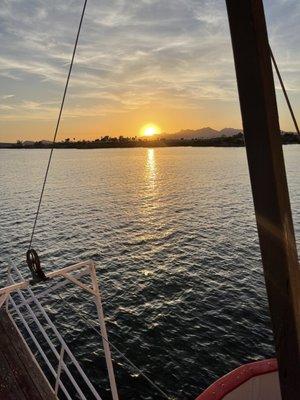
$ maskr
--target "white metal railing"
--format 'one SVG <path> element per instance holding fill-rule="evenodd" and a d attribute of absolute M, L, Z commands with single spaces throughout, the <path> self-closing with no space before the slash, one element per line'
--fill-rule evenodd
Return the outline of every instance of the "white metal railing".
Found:
<path fill-rule="evenodd" d="M 108 340 L 100 294 L 97 278 L 95 264 L 92 260 L 80 263 L 61 269 L 46 274 L 47 278 L 52 279 L 56 277 L 63 277 L 64 281 L 52 285 L 36 295 L 29 286 L 29 281 L 24 280 L 19 270 L 15 267 L 9 270 L 8 279 L 8 285 L 0 290 L 0 307 L 5 304 L 9 316 L 21 336 L 22 334 L 15 319 L 16 315 L 18 320 L 25 329 L 35 348 L 38 352 L 54 378 L 54 383 L 51 388 L 59 399 L 60 389 L 68 400 L 72 400 L 69 388 L 68 381 L 70 383 L 80 399 L 86 399 L 87 394 L 73 375 L 68 364 L 72 365 L 80 376 L 80 381 L 84 382 L 90 393 L 96 400 L 101 400 L 100 396 L 78 362 L 62 336 L 46 312 L 39 299 L 54 290 L 62 287 L 71 282 L 93 296 L 97 311 L 104 350 L 112 397 L 113 400 L 118 400 L 118 396 Z M 79 279 L 83 276 L 89 276 L 91 279 L 91 286 Z M 55 359 L 55 364 L 50 361 L 49 350 L 50 350 Z M 13 278 L 12 271 L 17 275 L 18 281 Z M 44 351 L 45 344 L 48 351 Z M 70 361 L 66 363 L 66 356 Z"/>

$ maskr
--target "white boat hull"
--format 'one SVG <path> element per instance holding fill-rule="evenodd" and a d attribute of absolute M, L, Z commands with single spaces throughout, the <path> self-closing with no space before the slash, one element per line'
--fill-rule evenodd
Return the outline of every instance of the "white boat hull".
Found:
<path fill-rule="evenodd" d="M 277 361 L 274 359 L 270 360 L 264 360 L 244 365 L 238 368 L 214 382 L 211 386 L 198 396 L 196 400 L 282 400 L 281 396 L 278 373 Z"/>

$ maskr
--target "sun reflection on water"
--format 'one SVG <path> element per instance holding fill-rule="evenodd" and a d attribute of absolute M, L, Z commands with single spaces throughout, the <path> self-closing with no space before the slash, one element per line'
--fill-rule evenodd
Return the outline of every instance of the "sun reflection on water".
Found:
<path fill-rule="evenodd" d="M 156 176 L 157 171 L 156 170 L 156 165 L 155 150 L 153 149 L 147 149 L 147 153 L 146 170 L 146 178 L 148 182 L 148 187 L 152 187 L 150 188 L 153 189 L 155 188 Z"/>
<path fill-rule="evenodd" d="M 149 247 L 149 252 L 152 246 L 157 234 L 156 230 L 157 224 L 157 213 L 159 206 L 159 196 L 157 184 L 157 180 L 158 174 L 157 169 L 156 150 L 149 148 L 144 154 L 144 161 L 143 184 L 139 193 L 140 199 L 139 204 L 144 228 L 139 235 L 139 239 L 147 243 Z M 147 277 L 151 278 L 152 272 L 146 268 L 142 273 Z"/>

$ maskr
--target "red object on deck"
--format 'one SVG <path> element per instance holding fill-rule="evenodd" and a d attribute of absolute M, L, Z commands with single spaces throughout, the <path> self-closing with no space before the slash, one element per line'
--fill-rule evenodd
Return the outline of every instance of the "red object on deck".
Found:
<path fill-rule="evenodd" d="M 210 386 L 201 394 L 197 398 L 196 400 L 221 400 L 228 394 L 236 389 L 248 380 L 257 376 L 277 371 L 278 367 L 277 360 L 275 359 L 269 359 L 246 364 L 241 366 L 222 377 L 216 381 Z"/>

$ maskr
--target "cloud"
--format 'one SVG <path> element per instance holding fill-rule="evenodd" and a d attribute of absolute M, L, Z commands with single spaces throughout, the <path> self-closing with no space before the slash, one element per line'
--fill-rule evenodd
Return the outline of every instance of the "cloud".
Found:
<path fill-rule="evenodd" d="M 89 0 L 78 48 L 64 115 L 67 119 L 84 116 L 112 115 L 117 111 L 122 113 L 147 107 L 183 108 L 192 110 L 201 108 L 207 101 L 233 103 L 237 101 L 236 85 L 225 2 L 218 0 Z M 3 91 L 1 101 L 9 100 L 10 104 L 0 107 L 1 117 L 8 120 L 19 119 L 54 119 L 61 98 L 83 2 L 78 0 L 54 1 L 48 2 L 37 0 L 5 0 L 0 10 L 0 86 Z M 298 0 L 266 0 L 265 3 L 269 26 L 270 39 L 288 88 L 299 97 L 300 54 L 298 45 L 300 8 Z"/>
<path fill-rule="evenodd" d="M 1 99 L 5 100 L 13 98 L 15 96 L 13 94 L 9 94 L 7 95 L 3 95 L 2 94 Z"/>

